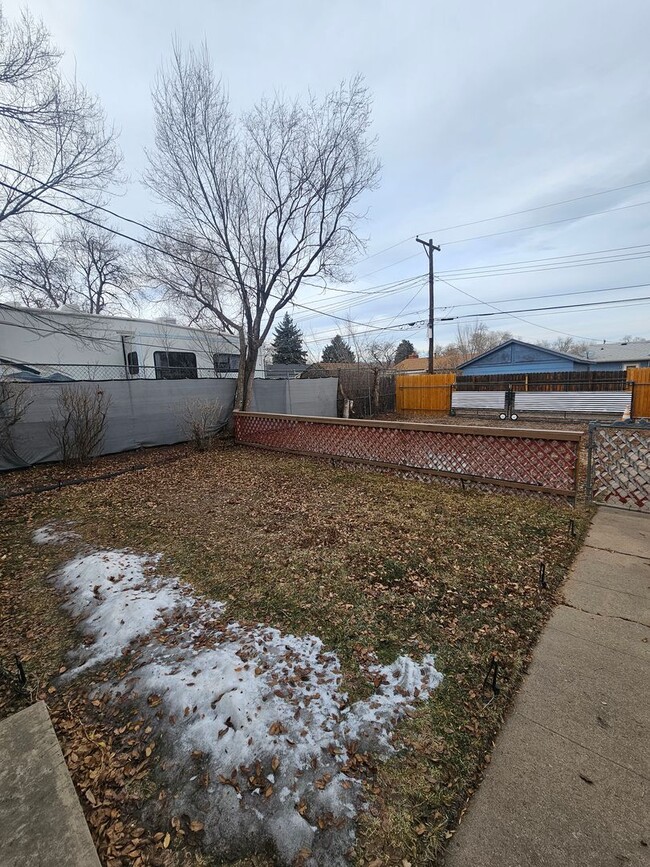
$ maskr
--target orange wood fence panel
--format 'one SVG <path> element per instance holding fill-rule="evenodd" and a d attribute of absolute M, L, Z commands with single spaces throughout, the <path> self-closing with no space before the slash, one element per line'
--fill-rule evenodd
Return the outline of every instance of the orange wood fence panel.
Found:
<path fill-rule="evenodd" d="M 632 368 L 628 369 L 628 382 L 634 383 L 633 388 L 633 400 L 631 414 L 633 418 L 650 418 L 650 367 L 645 368 Z"/>
<path fill-rule="evenodd" d="M 420 374 L 400 375 L 396 376 L 396 411 L 429 412 L 449 412 L 451 408 L 451 396 L 452 388 L 456 381 L 456 376 L 453 372 L 442 374 Z"/>

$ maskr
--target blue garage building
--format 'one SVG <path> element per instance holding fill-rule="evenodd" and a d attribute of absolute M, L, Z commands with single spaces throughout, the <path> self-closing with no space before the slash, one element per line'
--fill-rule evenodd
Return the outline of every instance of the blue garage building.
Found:
<path fill-rule="evenodd" d="M 526 343 L 516 339 L 510 339 L 504 343 L 458 366 L 459 375 L 471 375 L 548 373 L 570 371 L 587 371 L 592 367 L 589 360 L 550 349 Z"/>

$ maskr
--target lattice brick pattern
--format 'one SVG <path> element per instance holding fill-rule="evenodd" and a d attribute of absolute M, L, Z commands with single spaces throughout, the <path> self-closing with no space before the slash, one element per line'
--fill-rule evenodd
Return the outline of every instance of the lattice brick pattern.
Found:
<path fill-rule="evenodd" d="M 538 486 L 569 493 L 574 489 L 577 458 L 577 441 L 532 437 L 509 437 L 497 434 L 458 432 L 451 427 L 449 431 L 411 429 L 399 427 L 355 426 L 282 417 L 269 417 L 238 413 L 236 417 L 236 437 L 239 442 L 292 452 L 351 459 L 363 462 L 382 462 L 401 467 L 457 474 L 492 481 L 501 481 Z"/>
<path fill-rule="evenodd" d="M 594 501 L 650 512 L 650 429 L 618 428 L 600 428 L 595 431 L 593 443 L 592 496 Z"/>

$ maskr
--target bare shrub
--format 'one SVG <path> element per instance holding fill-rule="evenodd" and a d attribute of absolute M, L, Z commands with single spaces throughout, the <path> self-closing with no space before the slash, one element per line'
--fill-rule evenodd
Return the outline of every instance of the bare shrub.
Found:
<path fill-rule="evenodd" d="M 66 386 L 61 389 L 49 427 L 49 432 L 59 446 L 63 461 L 67 463 L 85 463 L 100 450 L 105 435 L 107 412 L 110 405 L 110 397 L 106 396 L 102 390 L 84 386 Z"/>
<path fill-rule="evenodd" d="M 199 451 L 207 450 L 213 443 L 216 435 L 225 425 L 221 420 L 222 412 L 222 406 L 218 401 L 197 399 L 186 402 L 183 412 L 183 424 L 188 437 Z"/>
<path fill-rule="evenodd" d="M 14 426 L 20 422 L 33 401 L 28 396 L 27 385 L 10 381 L 0 378 L 0 454 L 15 455 L 15 449 L 12 436 Z"/>

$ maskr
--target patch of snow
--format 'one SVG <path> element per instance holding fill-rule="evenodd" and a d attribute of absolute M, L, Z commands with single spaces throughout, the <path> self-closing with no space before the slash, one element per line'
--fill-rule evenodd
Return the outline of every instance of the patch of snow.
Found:
<path fill-rule="evenodd" d="M 34 544 L 42 545 L 49 544 L 63 544 L 69 541 L 79 538 L 79 534 L 70 530 L 64 530 L 50 524 L 36 529 L 32 535 L 32 540 Z"/>
<path fill-rule="evenodd" d="M 442 679 L 430 654 L 419 663 L 403 655 L 387 666 L 371 665 L 369 672 L 378 689 L 369 699 L 350 704 L 343 689 L 339 659 L 317 637 L 285 635 L 265 625 L 248 626 L 227 621 L 224 604 L 198 598 L 188 586 L 156 574 L 156 560 L 123 551 L 104 551 L 76 557 L 55 575 L 58 586 L 67 592 L 66 606 L 93 642 L 78 653 L 78 665 L 65 676 L 132 651 L 131 665 L 127 678 L 103 685 L 115 699 L 131 701 L 148 710 L 153 703 L 168 760 L 163 763 L 173 814 L 186 813 L 205 822 L 205 843 L 216 858 L 237 858 L 272 845 L 281 863 L 291 864 L 303 849 L 312 853 L 303 863 L 339 867 L 347 863 L 346 854 L 354 844 L 354 820 L 362 804 L 361 784 L 348 771 L 357 753 L 391 754 L 393 727 L 417 701 L 426 700 Z"/>
<path fill-rule="evenodd" d="M 165 612 L 171 612 L 184 605 L 178 582 L 164 582 L 154 571 L 157 558 L 146 558 L 126 552 L 104 551 L 76 557 L 61 568 L 57 576 L 58 586 L 70 594 L 64 606 L 72 615 L 80 618 L 84 629 L 93 640 L 92 644 L 83 648 L 77 655 L 79 665 L 69 673 L 77 673 L 82 669 L 119 656 L 138 638 L 148 634 L 161 622 Z"/>

